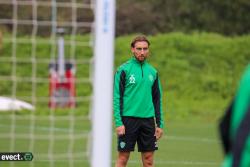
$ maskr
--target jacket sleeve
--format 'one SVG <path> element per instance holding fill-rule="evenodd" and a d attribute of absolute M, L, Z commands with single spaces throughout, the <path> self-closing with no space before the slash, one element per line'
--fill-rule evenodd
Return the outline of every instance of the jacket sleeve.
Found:
<path fill-rule="evenodd" d="M 230 105 L 226 111 L 224 115 L 221 119 L 219 125 L 219 130 L 222 143 L 224 150 L 225 153 L 228 153 L 231 149 L 230 131 L 230 126 L 232 111 L 234 104 L 234 100 L 233 100 Z"/>
<path fill-rule="evenodd" d="M 121 117 L 122 116 L 123 106 L 123 99 L 125 87 L 125 77 L 126 75 L 124 71 L 122 70 L 118 70 L 115 75 L 114 82 L 114 87 L 113 94 L 114 92 L 113 99 L 114 116 L 115 122 L 115 126 L 118 127 L 123 125 Z"/>
<path fill-rule="evenodd" d="M 162 103 L 162 90 L 159 78 L 158 77 L 158 73 L 156 77 L 156 78 L 152 87 L 152 96 L 153 102 L 155 113 L 156 123 L 157 127 L 162 128 L 163 128 L 164 124 L 163 120 Z"/>

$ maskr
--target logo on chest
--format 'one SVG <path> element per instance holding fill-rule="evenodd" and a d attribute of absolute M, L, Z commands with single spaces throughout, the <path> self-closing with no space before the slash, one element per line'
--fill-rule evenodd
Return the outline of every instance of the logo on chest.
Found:
<path fill-rule="evenodd" d="M 148 78 L 152 83 L 154 79 L 153 75 L 150 74 L 148 77 Z"/>
<path fill-rule="evenodd" d="M 129 82 L 130 84 L 134 84 L 135 83 L 135 79 L 134 74 L 131 74 L 129 78 Z"/>

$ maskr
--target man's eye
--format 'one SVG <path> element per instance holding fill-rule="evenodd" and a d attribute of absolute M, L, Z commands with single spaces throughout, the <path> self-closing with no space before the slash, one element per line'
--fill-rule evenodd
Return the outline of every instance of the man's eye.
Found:
<path fill-rule="evenodd" d="M 136 48 L 137 51 L 143 51 L 141 50 L 147 51 L 149 49 L 147 48 Z"/>

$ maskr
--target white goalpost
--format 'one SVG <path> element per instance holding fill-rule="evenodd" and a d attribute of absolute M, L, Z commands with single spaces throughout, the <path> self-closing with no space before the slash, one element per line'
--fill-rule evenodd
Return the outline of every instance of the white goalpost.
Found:
<path fill-rule="evenodd" d="M 0 152 L 31 152 L 34 156 L 31 162 L 0 161 L 3 166 L 23 166 L 42 167 L 46 166 L 53 167 L 80 167 L 84 166 L 99 167 L 110 167 L 112 163 L 112 100 L 113 74 L 115 23 L 115 0 L 0 0 L 0 100 L 6 104 L 4 109 L 0 109 Z"/>
<path fill-rule="evenodd" d="M 95 55 L 94 60 L 94 84 L 93 117 L 92 121 L 93 127 L 93 142 L 91 162 L 91 167 L 110 167 L 111 165 L 112 130 L 112 96 L 113 76 L 114 38 L 115 16 L 115 0 L 100 0 L 96 2 L 95 18 L 96 22 L 95 27 L 95 47 L 94 51 Z"/>

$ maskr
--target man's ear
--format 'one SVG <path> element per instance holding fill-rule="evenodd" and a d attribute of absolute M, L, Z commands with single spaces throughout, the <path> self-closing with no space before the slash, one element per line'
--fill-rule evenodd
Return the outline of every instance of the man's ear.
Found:
<path fill-rule="evenodd" d="M 131 47 L 131 52 L 134 53 L 134 47 Z"/>

